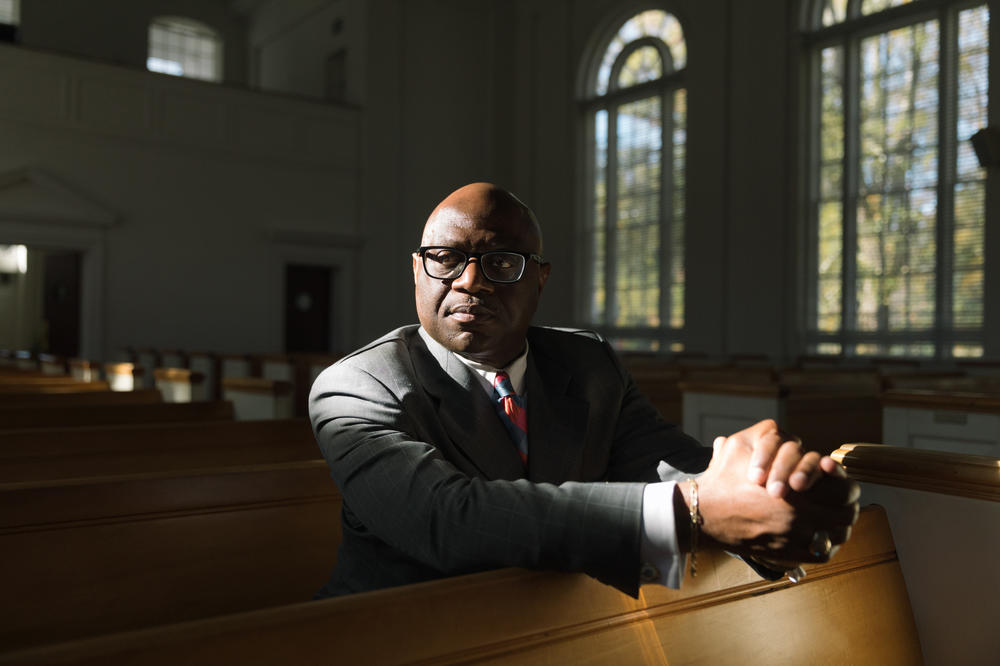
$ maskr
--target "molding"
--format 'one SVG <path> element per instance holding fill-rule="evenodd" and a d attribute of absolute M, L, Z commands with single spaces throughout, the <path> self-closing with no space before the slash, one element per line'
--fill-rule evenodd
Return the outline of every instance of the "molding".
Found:
<path fill-rule="evenodd" d="M 32 167 L 22 167 L 0 173 L 0 220 L 36 222 L 65 225 L 66 224 L 97 228 L 105 228 L 115 225 L 121 218 L 116 212 L 61 181 L 43 169 Z"/>
<path fill-rule="evenodd" d="M 366 240 L 358 235 L 319 230 L 300 229 L 290 228 L 274 227 L 264 231 L 266 235 L 273 243 L 279 244 L 296 245 L 312 247 L 331 247 L 349 249 L 360 249 Z"/>
<path fill-rule="evenodd" d="M 977 499 L 1000 502 L 1000 459 L 981 456 L 888 446 L 879 444 L 845 444 L 830 456 L 846 468 L 850 477 L 858 481 Z"/>

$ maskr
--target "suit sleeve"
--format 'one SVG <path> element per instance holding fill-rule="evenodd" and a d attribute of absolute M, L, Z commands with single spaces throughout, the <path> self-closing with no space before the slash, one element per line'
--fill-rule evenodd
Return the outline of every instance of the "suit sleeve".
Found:
<path fill-rule="evenodd" d="M 396 373 L 373 372 L 350 358 L 327 369 L 315 382 L 310 397 L 310 414 L 319 445 L 349 508 L 372 534 L 409 557 L 449 575 L 509 566 L 584 572 L 633 596 L 637 595 L 642 483 L 575 483 L 551 484 L 481 479 L 463 473 L 443 457 L 433 443 L 425 440 L 413 392 Z"/>

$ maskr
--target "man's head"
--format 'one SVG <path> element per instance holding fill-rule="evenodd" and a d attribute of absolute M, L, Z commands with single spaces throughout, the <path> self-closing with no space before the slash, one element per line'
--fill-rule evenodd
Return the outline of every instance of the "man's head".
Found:
<path fill-rule="evenodd" d="M 531 257 L 543 254 L 540 226 L 531 210 L 509 192 L 489 183 L 474 183 L 458 189 L 442 201 L 431 214 L 424 228 L 420 246 L 451 248 L 471 256 L 463 271 L 456 277 L 442 279 L 429 276 L 424 267 L 425 259 L 419 252 L 412 255 L 417 313 L 422 326 L 433 338 L 445 347 L 470 359 L 496 367 L 504 367 L 524 350 L 525 337 L 551 266 Z M 482 253 L 502 250 L 525 255 L 523 273 L 517 282 L 505 283 L 490 280 L 484 272 Z M 488 255 L 486 259 L 493 262 L 488 270 L 494 278 L 505 278 L 503 255 Z M 434 274 L 443 274 L 440 251 L 428 249 L 426 261 Z M 461 267 L 461 255 L 455 269 Z"/>

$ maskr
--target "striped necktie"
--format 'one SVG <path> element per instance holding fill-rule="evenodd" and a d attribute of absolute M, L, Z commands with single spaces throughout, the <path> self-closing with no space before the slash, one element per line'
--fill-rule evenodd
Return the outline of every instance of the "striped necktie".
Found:
<path fill-rule="evenodd" d="M 521 458 L 523 464 L 527 465 L 527 423 L 526 412 L 521 397 L 516 394 L 507 373 L 502 371 L 497 373 L 494 382 L 495 393 L 501 418 L 511 437 Z"/>

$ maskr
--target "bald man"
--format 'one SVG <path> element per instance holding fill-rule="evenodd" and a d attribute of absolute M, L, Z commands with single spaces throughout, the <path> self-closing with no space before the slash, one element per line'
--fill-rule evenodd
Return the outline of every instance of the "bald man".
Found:
<path fill-rule="evenodd" d="M 450 194 L 429 216 L 412 263 L 419 325 L 403 326 L 344 358 L 318 376 L 310 396 L 310 416 L 320 448 L 343 495 L 342 541 L 333 575 L 317 596 L 334 596 L 508 566 L 584 572 L 635 597 L 644 581 L 679 586 L 691 542 L 716 543 L 743 556 L 765 575 L 779 576 L 799 562 L 825 561 L 848 536 L 857 514 L 857 488 L 831 459 L 805 453 L 769 420 L 704 447 L 664 420 L 643 397 L 609 345 L 592 332 L 535 327 L 530 324 L 552 267 L 543 258 L 542 234 L 533 212 L 513 195 L 490 183 L 473 183 Z"/>

